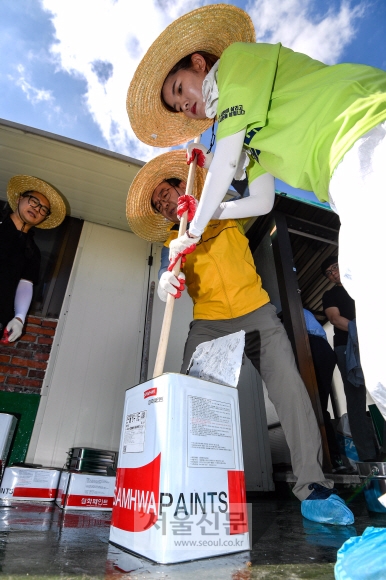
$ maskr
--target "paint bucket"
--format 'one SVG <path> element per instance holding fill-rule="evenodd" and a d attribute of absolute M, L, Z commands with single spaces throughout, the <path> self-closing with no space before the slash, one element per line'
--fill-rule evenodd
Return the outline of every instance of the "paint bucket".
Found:
<path fill-rule="evenodd" d="M 249 540 L 238 397 L 237 389 L 205 381 L 185 375 L 166 373 L 147 382 L 127 390 L 126 394 L 110 535 L 110 543 L 159 563 L 168 564 L 249 550 Z"/>
<path fill-rule="evenodd" d="M 111 511 L 113 503 L 115 477 L 100 475 L 81 473 L 75 473 L 68 471 L 63 471 L 60 478 L 56 500 L 56 504 L 62 509 L 81 510 L 107 510 Z"/>
<path fill-rule="evenodd" d="M 357 465 L 360 477 L 364 486 L 363 490 L 367 506 L 369 511 L 381 513 L 386 513 L 386 462 L 365 462 L 367 463 L 358 462 Z"/>
<path fill-rule="evenodd" d="M 10 500 L 48 501 L 55 501 L 59 481 L 60 469 L 40 468 L 7 467 L 4 472 L 0 488 L 0 498 Z"/>

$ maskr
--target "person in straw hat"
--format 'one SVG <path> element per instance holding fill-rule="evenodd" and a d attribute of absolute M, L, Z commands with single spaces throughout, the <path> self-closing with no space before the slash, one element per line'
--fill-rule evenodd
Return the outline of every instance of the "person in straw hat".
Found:
<path fill-rule="evenodd" d="M 33 238 L 33 227 L 48 229 L 57 227 L 63 220 L 66 214 L 65 205 L 62 198 L 55 188 L 44 181 L 35 177 L 23 175 L 16 175 L 9 180 L 7 190 L 8 203 L 12 211 L 3 217 L 0 223 L 0 287 L 1 291 L 0 310 L 0 337 L 4 328 L 2 342 L 14 342 L 22 333 L 25 320 L 33 295 L 33 285 L 38 282 L 40 263 L 40 252 Z"/>
<path fill-rule="evenodd" d="M 192 321 L 185 347 L 181 373 L 186 372 L 194 350 L 201 343 L 242 330 L 246 332 L 245 353 L 260 373 L 266 384 L 270 398 L 275 406 L 290 448 L 293 470 L 297 478 L 293 493 L 301 500 L 303 516 L 318 522 L 347 525 L 353 523 L 354 516 L 345 504 L 335 493 L 333 482 L 325 478 L 321 466 L 322 452 L 320 434 L 308 394 L 296 366 L 290 342 L 256 270 L 243 227 L 246 220 L 236 220 L 231 217 L 237 206 L 232 202 L 228 202 L 228 207 L 221 212 L 225 219 L 215 218 L 209 221 L 194 252 L 186 255 L 183 270 L 177 279 L 170 270 L 161 268 L 157 295 L 166 302 L 168 292 L 178 299 L 185 286 L 194 304 Z M 188 220 L 194 218 L 195 205 L 193 197 L 184 195 L 188 172 L 184 150 L 165 153 L 148 162 L 138 173 L 132 183 L 127 197 L 126 214 L 131 230 L 145 240 L 163 242 L 167 254 L 169 244 L 178 234 L 178 216 L 188 209 Z M 205 178 L 204 169 L 197 168 L 194 194 L 198 199 Z"/>
<path fill-rule="evenodd" d="M 386 419 L 386 366 L 384 362 L 382 329 L 386 326 L 386 310 L 374 318 L 371 303 L 383 303 L 383 269 L 379 267 L 380 253 L 373 250 L 384 247 L 383 220 L 385 205 L 386 159 L 386 72 L 372 67 L 348 63 L 330 66 L 277 44 L 255 43 L 253 26 L 248 15 L 234 6 L 218 4 L 202 7 L 183 16 L 168 26 L 146 53 L 133 78 L 128 92 L 127 109 L 133 129 L 140 140 L 151 145 L 164 147 L 184 143 L 198 135 L 216 119 L 218 123 L 216 149 L 196 214 L 187 233 L 171 243 L 170 256 L 172 262 L 189 247 L 191 251 L 225 194 L 243 154 L 247 154 L 249 189 L 261 202 L 258 216 L 273 204 L 273 176 L 294 187 L 313 191 L 321 202 L 328 202 L 339 215 L 341 223 L 339 261 L 343 284 L 357 304 L 357 322 L 362 364 L 368 390 Z M 363 264 L 371 277 L 363 278 Z M 372 287 L 372 301 L 368 300 L 368 286 Z"/>

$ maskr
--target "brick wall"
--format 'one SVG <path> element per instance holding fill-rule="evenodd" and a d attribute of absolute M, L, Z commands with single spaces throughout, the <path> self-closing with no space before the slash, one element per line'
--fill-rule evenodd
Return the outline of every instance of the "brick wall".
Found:
<path fill-rule="evenodd" d="M 40 318 L 35 316 L 28 316 L 26 322 L 22 336 L 17 341 L 4 345 L 0 343 L 0 391 L 17 392 L 32 394 L 40 394 L 47 365 L 58 320 Z"/>

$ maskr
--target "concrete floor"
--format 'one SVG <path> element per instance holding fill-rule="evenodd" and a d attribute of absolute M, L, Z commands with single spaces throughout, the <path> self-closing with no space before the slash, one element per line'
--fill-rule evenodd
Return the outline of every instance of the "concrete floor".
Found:
<path fill-rule="evenodd" d="M 51 504 L 16 502 L 0 503 L 0 577 L 11 580 L 32 579 L 59 580 L 95 578 L 131 580 L 179 579 L 190 580 L 211 580 L 306 579 L 333 580 L 337 549 L 350 537 L 362 534 L 367 526 L 386 527 L 386 514 L 369 514 L 362 494 L 352 489 L 343 490 L 342 496 L 348 501 L 356 517 L 355 525 L 347 527 L 339 527 L 316 524 L 301 518 L 299 502 L 290 494 L 287 484 L 281 484 L 281 492 L 248 497 L 252 507 L 252 551 L 218 558 L 166 566 L 158 565 L 127 553 L 108 543 L 111 512 L 87 512 L 63 511 Z"/>

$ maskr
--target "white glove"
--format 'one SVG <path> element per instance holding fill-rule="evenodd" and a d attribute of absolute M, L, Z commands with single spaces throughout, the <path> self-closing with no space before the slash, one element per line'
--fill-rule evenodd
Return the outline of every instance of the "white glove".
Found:
<path fill-rule="evenodd" d="M 199 143 L 193 143 L 188 144 L 187 148 L 186 153 L 187 164 L 190 165 L 197 156 L 197 165 L 204 168 L 209 169 L 211 162 L 213 158 L 213 153 L 209 153 L 207 147 Z"/>
<path fill-rule="evenodd" d="M 172 241 L 169 246 L 169 265 L 168 270 L 171 272 L 180 257 L 183 263 L 185 261 L 184 256 L 194 251 L 196 247 L 196 245 L 200 240 L 202 236 L 194 237 L 189 237 L 187 231 L 186 233 Z"/>
<path fill-rule="evenodd" d="M 7 324 L 6 329 L 9 333 L 8 338 L 9 343 L 14 341 L 20 337 L 22 333 L 24 325 L 22 321 L 15 317 Z"/>
<path fill-rule="evenodd" d="M 180 297 L 182 292 L 185 288 L 185 277 L 184 273 L 180 272 L 177 279 L 172 272 L 166 271 L 162 275 L 159 281 L 157 292 L 159 297 L 162 301 L 166 302 L 168 294 L 173 295 L 176 299 Z"/>

